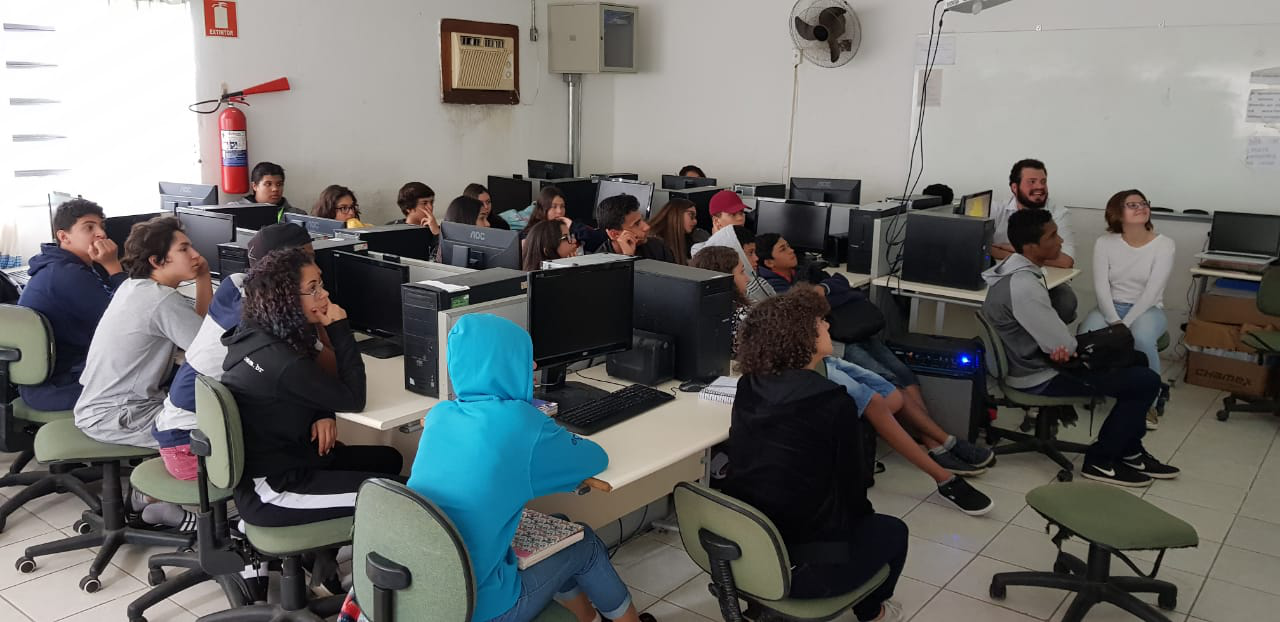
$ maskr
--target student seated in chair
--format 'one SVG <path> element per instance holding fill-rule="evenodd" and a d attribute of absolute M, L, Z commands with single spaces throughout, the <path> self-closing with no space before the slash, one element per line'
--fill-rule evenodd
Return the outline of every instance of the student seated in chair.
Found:
<path fill-rule="evenodd" d="M 410 224 L 429 228 L 433 235 L 429 242 L 425 256 L 433 257 L 438 247 L 441 234 L 439 220 L 434 213 L 435 192 L 423 182 L 409 182 L 400 188 L 397 195 L 397 205 L 402 212 L 403 218 L 393 220 L 387 224 Z"/>
<path fill-rule="evenodd" d="M 19 387 L 21 398 L 32 408 L 44 411 L 72 410 L 81 393 L 80 377 L 94 333 L 117 288 L 128 278 L 121 264 L 115 243 L 108 238 L 103 227 L 104 213 L 101 207 L 89 200 L 78 198 L 66 202 L 57 208 L 54 216 L 55 242 L 41 244 L 41 252 L 30 260 L 29 269 L 30 280 L 22 292 L 17 304 L 39 311 L 50 322 L 55 342 L 55 366 L 46 383 Z"/>
<path fill-rule="evenodd" d="M 462 317 L 448 334 L 449 370 L 458 399 L 439 403 L 427 413 L 408 486 L 437 505 L 457 527 L 472 562 L 476 583 L 476 602 L 473 621 L 524 622 L 533 619 L 554 599 L 571 611 L 579 622 L 610 620 L 636 622 L 639 618 L 628 590 L 609 561 L 607 548 L 589 527 L 582 540 L 522 571 L 510 545 L 525 506 L 531 499 L 552 493 L 573 491 L 584 485 L 608 492 L 608 484 L 592 478 L 606 468 L 609 458 L 598 444 L 568 432 L 533 406 L 533 348 L 527 331 L 508 320 L 487 314 L 470 314 Z"/>
<path fill-rule="evenodd" d="M 567 217 L 567 204 L 563 193 L 556 186 L 544 186 L 533 204 L 529 219 L 520 233 L 521 241 L 526 240 L 530 230 L 540 222 L 551 220 L 560 220 L 568 224 L 573 235 L 579 242 L 580 246 L 594 242 L 594 246 L 604 240 L 604 234 L 585 224 L 573 220 Z"/>
<path fill-rule="evenodd" d="M 989 286 L 981 312 L 1003 343 L 1009 365 L 1007 385 L 1018 390 L 1046 396 L 1107 396 L 1117 399 L 1085 457 L 1081 473 L 1084 477 L 1118 485 L 1139 487 L 1150 485 L 1153 478 L 1167 479 L 1178 476 L 1179 469 L 1161 463 L 1143 448 L 1141 440 L 1146 431 L 1145 414 L 1160 392 L 1160 377 L 1145 364 L 1101 371 L 1058 369 L 1076 356 L 1077 340 L 1060 316 L 1073 314 L 1053 307 L 1041 267 L 1059 256 L 1062 242 L 1050 212 L 1043 210 L 1021 210 L 1008 217 L 1008 237 L 1016 253 L 982 274 Z"/>
<path fill-rule="evenodd" d="M 738 253 L 739 257 L 743 262 L 744 269 L 748 278 L 747 291 L 747 299 L 753 303 L 765 300 L 776 295 L 775 289 L 759 274 L 759 262 L 757 252 L 757 238 L 751 231 L 744 226 L 735 226 L 722 229 L 708 239 L 707 243 L 698 248 L 697 252 L 713 247 L 727 247 Z"/>
<path fill-rule="evenodd" d="M 866 582 L 887 564 L 891 571 L 885 582 L 852 608 L 859 621 L 897 620 L 901 608 L 891 600 L 907 556 L 908 528 L 899 518 L 875 513 L 866 495 L 875 447 L 865 446 L 859 412 L 875 399 L 868 390 L 861 404 L 842 386 L 824 377 L 832 346 L 825 319 L 825 303 L 813 290 L 800 290 L 755 304 L 740 325 L 737 337 L 737 367 L 742 373 L 733 403 L 728 445 L 730 465 L 722 491 L 751 505 L 769 517 L 782 536 L 793 565 L 789 598 L 823 598 L 844 594 Z"/>
<path fill-rule="evenodd" d="M 510 226 L 501 215 L 492 212 L 492 207 L 491 195 L 485 186 L 477 183 L 472 183 L 464 188 L 463 195 L 475 199 L 480 202 L 482 207 L 480 212 L 481 218 L 487 222 L 486 227 L 505 230 L 510 230 Z"/>
<path fill-rule="evenodd" d="M 662 240 L 655 235 L 650 235 L 650 229 L 641 212 L 638 199 L 632 195 L 622 194 L 602 199 L 596 210 L 597 225 L 607 236 L 599 246 L 588 251 L 594 253 L 612 253 L 675 263 L 675 256 Z"/>
<path fill-rule="evenodd" d="M 369 226 L 360 221 L 361 214 L 357 199 L 353 191 L 344 186 L 334 184 L 327 187 L 323 190 L 312 209 L 311 215 L 345 222 L 346 228 L 363 228 Z"/>
<path fill-rule="evenodd" d="M 257 163 L 252 170 L 250 178 L 251 184 L 251 192 L 236 200 L 229 202 L 228 205 L 272 204 L 280 208 L 277 217 L 277 221 L 282 221 L 285 214 L 305 214 L 306 212 L 289 204 L 283 193 L 285 181 L 285 170 L 277 164 L 265 161 Z"/>
<path fill-rule="evenodd" d="M 353 515 L 357 487 L 371 477 L 399 477 L 403 459 L 394 448 L 383 446 L 351 446 L 338 442 L 335 411 L 362 411 L 366 402 L 365 368 L 344 310 L 330 301 L 312 256 L 302 247 L 270 252 L 253 265 L 244 284 L 243 317 L 238 327 L 222 339 L 227 350 L 222 381 L 233 393 L 242 419 L 244 446 L 244 474 L 234 493 L 236 504 L 245 522 L 258 526 L 279 528 Z M 323 331 L 332 349 L 315 347 Z"/>
<path fill-rule="evenodd" d="M 696 206 L 690 200 L 677 198 L 668 201 L 648 222 L 650 229 L 658 234 L 676 259 L 676 263 L 687 265 L 691 257 L 691 250 L 695 243 L 693 235 L 696 231 L 702 233 L 700 242 L 705 242 L 709 235 L 696 228 L 697 221 Z"/>
<path fill-rule="evenodd" d="M 524 272 L 542 270 L 541 266 L 543 261 L 573 257 L 578 251 L 578 242 L 571 232 L 568 224 L 560 220 L 542 221 L 532 227 L 528 237 L 525 241 L 525 247 L 522 264 Z"/>
<path fill-rule="evenodd" d="M 679 170 L 678 175 L 682 177 L 707 178 L 706 176 L 701 168 L 695 165 L 689 164 L 691 165 L 686 165 Z"/>
<path fill-rule="evenodd" d="M 999 261 L 1016 253 L 1007 234 L 1009 218 L 1018 211 L 1041 209 L 1048 211 L 1059 228 L 1062 249 L 1057 257 L 1047 261 L 1045 265 L 1064 268 L 1073 268 L 1075 252 L 1074 238 L 1066 208 L 1050 203 L 1047 180 L 1047 168 L 1042 161 L 1034 159 L 1023 159 L 1013 164 L 1009 177 L 1010 189 L 1012 196 L 1006 204 L 991 207 L 995 225 L 995 230 L 990 250 L 993 259 Z"/>
<path fill-rule="evenodd" d="M 747 290 L 749 279 L 744 265 L 739 255 L 732 249 L 727 247 L 713 246 L 701 250 L 688 264 L 692 267 L 729 274 L 733 276 L 735 285 L 734 308 L 729 320 L 732 326 L 732 333 L 736 335 L 741 320 L 746 316 L 751 304 L 747 296 Z"/>
<path fill-rule="evenodd" d="M 176 217 L 159 217 L 134 225 L 125 245 L 124 265 L 130 278 L 119 286 L 100 321 L 89 350 L 81 382 L 85 387 L 75 406 L 75 423 L 86 435 L 101 442 L 142 447 L 158 447 L 151 433 L 153 422 L 163 409 L 167 383 L 172 376 L 176 351 L 187 349 L 195 337 L 213 296 L 208 262 L 193 248 Z M 195 307 L 176 289 L 183 281 L 196 280 Z"/>

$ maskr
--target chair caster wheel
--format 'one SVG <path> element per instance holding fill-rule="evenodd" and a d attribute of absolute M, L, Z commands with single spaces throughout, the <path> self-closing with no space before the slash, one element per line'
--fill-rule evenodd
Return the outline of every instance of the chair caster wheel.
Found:
<path fill-rule="evenodd" d="M 1058 482 L 1069 482 L 1073 481 L 1074 476 L 1072 471 L 1064 469 L 1058 472 L 1057 477 Z"/>
<path fill-rule="evenodd" d="M 1227 421 L 1229 417 L 1229 412 L 1226 410 L 1219 410 L 1216 414 L 1216 418 L 1220 421 Z"/>
<path fill-rule="evenodd" d="M 1159 595 L 1157 602 L 1158 607 L 1165 610 L 1174 610 L 1177 605 L 1177 601 L 1176 596 L 1172 595 L 1167 597 L 1164 595 Z"/>
<path fill-rule="evenodd" d="M 163 569 L 159 568 L 151 568 L 148 572 L 148 584 L 153 587 L 158 586 L 166 581 L 166 575 Z"/>
<path fill-rule="evenodd" d="M 85 576 L 79 583 L 79 588 L 86 593 L 96 593 L 101 587 L 101 582 L 97 577 L 89 576 Z"/>
<path fill-rule="evenodd" d="M 28 574 L 34 572 L 37 566 L 35 560 L 32 558 L 24 556 L 16 561 L 15 566 L 17 571 L 23 574 Z"/>
<path fill-rule="evenodd" d="M 997 583 L 993 581 L 989 588 L 989 594 L 992 599 L 1003 600 L 1007 594 L 1006 586 Z"/>
<path fill-rule="evenodd" d="M 84 535 L 91 533 L 93 530 L 93 525 L 85 520 L 81 519 L 76 521 L 73 525 L 73 529 L 77 534 Z"/>

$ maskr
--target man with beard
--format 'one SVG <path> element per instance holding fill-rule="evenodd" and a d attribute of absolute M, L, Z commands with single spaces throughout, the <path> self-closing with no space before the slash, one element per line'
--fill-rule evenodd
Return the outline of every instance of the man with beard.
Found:
<path fill-rule="evenodd" d="M 1063 239 L 1060 256 L 1052 260 L 1046 260 L 1045 265 L 1071 269 L 1074 265 L 1074 236 L 1069 224 L 1069 215 L 1064 207 L 1048 204 L 1047 171 L 1044 163 L 1035 159 L 1022 159 L 1012 166 L 1009 179 L 1012 196 L 1004 206 L 994 208 L 995 230 L 991 248 L 991 257 L 999 262 L 1015 252 L 1010 242 L 1007 229 L 1010 216 L 1021 209 L 1047 209 L 1058 227 L 1058 234 Z"/>

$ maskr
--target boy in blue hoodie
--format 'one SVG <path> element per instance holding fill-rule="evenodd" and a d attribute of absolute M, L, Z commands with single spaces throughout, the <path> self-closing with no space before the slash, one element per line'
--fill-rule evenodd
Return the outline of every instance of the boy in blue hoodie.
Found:
<path fill-rule="evenodd" d="M 49 320 L 55 341 L 55 366 L 49 379 L 41 385 L 19 387 L 21 397 L 32 408 L 45 411 L 71 410 L 82 390 L 79 380 L 95 330 L 115 291 L 127 278 L 120 261 L 116 244 L 108 238 L 103 226 L 105 216 L 101 207 L 92 201 L 78 198 L 66 202 L 56 209 L 54 218 L 55 242 L 42 244 L 40 253 L 31 259 L 29 269 L 30 279 L 17 304 L 39 311 Z"/>
<path fill-rule="evenodd" d="M 595 443 L 568 432 L 533 406 L 532 344 L 527 332 L 508 320 L 484 313 L 464 316 L 448 334 L 448 370 L 458 399 L 440 403 L 424 417 L 421 441 L 407 486 L 439 506 L 456 525 L 468 550 L 478 584 L 473 621 L 521 622 L 535 618 L 553 598 L 572 611 L 580 622 L 600 621 L 600 616 L 624 622 L 640 620 L 627 589 L 609 561 L 605 546 L 588 527 L 583 540 L 523 571 L 517 569 L 517 561 L 510 544 L 520 521 L 522 509 L 530 499 L 553 493 L 572 491 L 584 483 L 607 491 L 608 485 L 591 478 L 607 467 L 608 455 Z"/>

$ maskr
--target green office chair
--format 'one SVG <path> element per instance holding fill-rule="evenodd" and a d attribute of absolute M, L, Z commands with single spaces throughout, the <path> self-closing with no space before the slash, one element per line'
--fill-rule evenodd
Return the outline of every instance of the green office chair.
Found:
<path fill-rule="evenodd" d="M 861 601 L 887 580 L 890 570 L 887 564 L 868 581 L 849 593 L 829 598 L 803 599 L 788 598 L 791 579 L 791 564 L 785 544 L 773 523 L 760 511 L 727 495 L 695 483 L 682 482 L 674 488 L 674 502 L 684 548 L 696 564 L 711 575 L 710 591 L 718 601 L 725 622 L 741 622 L 745 619 L 824 620 L 835 618 Z M 746 611 L 740 610 L 739 598 L 749 603 Z"/>
<path fill-rule="evenodd" d="M 1007 386 L 1008 363 L 1003 342 L 979 310 L 975 316 L 982 330 L 981 338 L 987 353 L 988 388 L 998 395 L 996 399 L 998 404 L 1027 411 L 1034 407 L 1039 408 L 1033 434 L 996 428 L 992 426 L 988 428 L 987 441 L 997 455 L 1032 452 L 1042 453 L 1061 467 L 1057 477 L 1059 481 L 1071 481 L 1074 475 L 1072 463 L 1062 453 L 1085 453 L 1089 446 L 1078 443 L 1056 440 L 1055 419 L 1074 421 L 1077 417 L 1075 408 L 1080 407 L 1092 410 L 1097 402 L 1094 397 L 1047 397 L 1026 392 Z M 1013 439 L 1013 443 L 1002 445 L 997 444 L 1003 438 Z"/>
<path fill-rule="evenodd" d="M 1166 550 L 1198 546 L 1198 535 L 1192 526 L 1131 493 L 1105 484 L 1082 482 L 1066 484 L 1050 484 L 1036 488 L 1026 495 L 1027 503 L 1059 530 L 1052 540 L 1058 549 L 1052 572 L 1009 572 L 994 574 L 988 592 L 994 600 L 1006 598 L 1008 586 L 1030 586 L 1071 591 L 1078 593 L 1064 615 L 1063 622 L 1080 622 L 1094 605 L 1101 602 L 1109 603 L 1146 622 L 1169 622 L 1167 617 L 1148 604 L 1134 597 L 1132 593 L 1156 593 L 1160 608 L 1170 610 L 1176 607 L 1177 586 L 1156 578 Z M 1143 573 L 1123 552 L 1136 550 L 1159 550 L 1150 574 Z M 1075 536 L 1089 543 L 1088 562 L 1062 551 L 1062 542 Z M 1110 571 L 1113 556 L 1125 563 L 1138 576 L 1113 576 Z"/>
<path fill-rule="evenodd" d="M 432 503 L 403 485 L 388 479 L 369 479 L 361 485 L 357 498 L 353 544 L 354 575 L 353 580 L 356 596 L 365 616 L 373 622 L 389 622 L 432 619 L 466 621 L 471 619 L 475 604 L 475 581 L 469 555 L 456 528 L 444 513 Z M 554 602 L 536 618 L 536 622 L 572 622 L 576 619 L 568 610 Z"/>
<path fill-rule="evenodd" d="M 54 338 L 48 321 L 38 311 L 15 305 L 0 305 L 0 324 L 4 329 L 0 336 L 0 452 L 18 453 L 7 474 L 0 478 L 0 487 L 26 486 L 12 495 L 0 506 L 0 533 L 11 514 L 30 500 L 55 493 L 69 492 L 82 499 L 93 512 L 101 511 L 101 501 L 85 484 L 100 479 L 101 474 L 94 469 L 81 469 L 74 465 L 56 465 L 47 471 L 22 471 L 35 456 L 33 447 L 35 432 L 40 426 L 53 421 L 73 419 L 73 411 L 43 411 L 32 408 L 18 395 L 14 387 L 38 385 L 46 381 L 54 368 Z"/>
<path fill-rule="evenodd" d="M 1280 416 L 1280 400 L 1272 398 L 1258 398 L 1230 395 L 1223 400 L 1223 408 L 1217 412 L 1218 421 L 1226 421 L 1232 413 L 1270 413 Z M 1264 314 L 1280 317 L 1280 266 L 1272 266 L 1264 273 L 1257 297 L 1257 308 Z M 1248 333 L 1243 336 L 1242 342 L 1265 356 L 1280 355 L 1280 331 L 1268 330 Z"/>
<path fill-rule="evenodd" d="M 344 598 L 341 594 L 308 601 L 308 583 L 303 571 L 303 554 L 323 553 L 350 542 L 353 518 L 345 517 L 288 527 L 259 527 L 247 523 L 244 534 L 258 557 L 281 559 L 282 565 L 280 602 L 253 604 L 203 616 L 203 622 L 239 622 L 262 621 L 287 622 L 319 622 L 338 613 Z M 244 447 L 240 416 L 231 392 L 219 382 L 204 376 L 197 376 L 196 390 L 198 430 L 192 432 L 192 452 L 197 455 L 202 479 L 218 489 L 231 490 L 238 484 L 243 473 Z M 224 573 L 227 569 L 202 566 L 207 573 L 214 576 Z"/>

